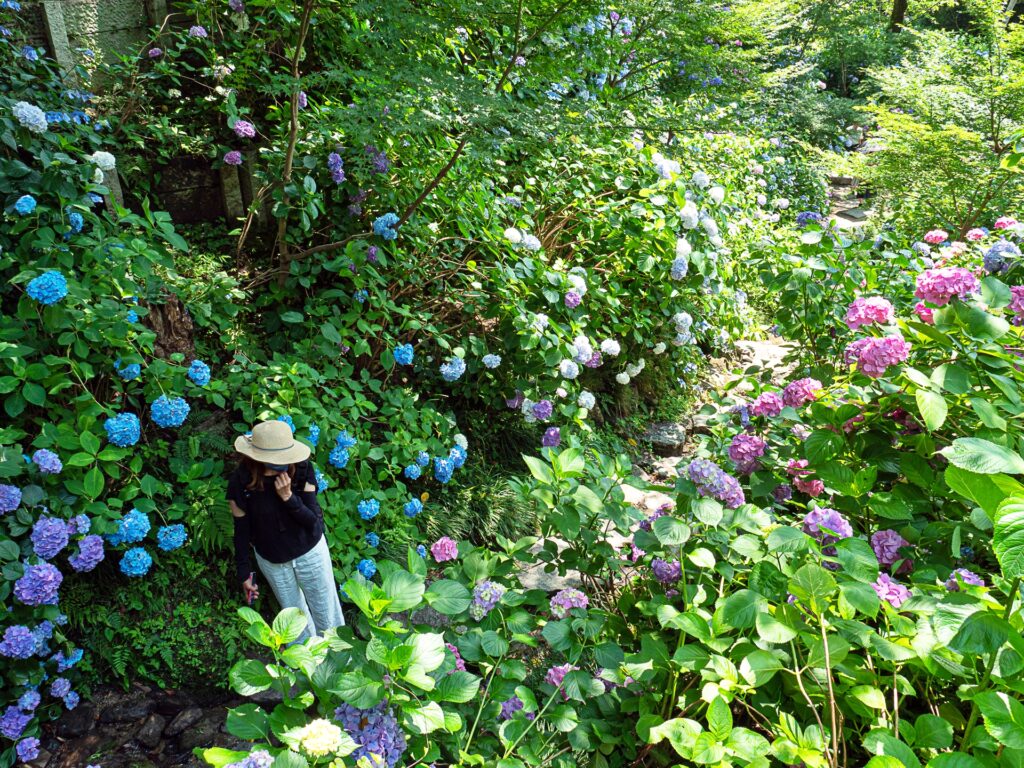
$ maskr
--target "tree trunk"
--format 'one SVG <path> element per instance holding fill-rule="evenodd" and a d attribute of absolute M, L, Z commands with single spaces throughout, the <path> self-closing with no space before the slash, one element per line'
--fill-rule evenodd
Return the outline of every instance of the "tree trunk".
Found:
<path fill-rule="evenodd" d="M 909 0 L 894 0 L 890 18 L 889 29 L 890 32 L 898 32 L 903 26 L 908 7 Z"/>

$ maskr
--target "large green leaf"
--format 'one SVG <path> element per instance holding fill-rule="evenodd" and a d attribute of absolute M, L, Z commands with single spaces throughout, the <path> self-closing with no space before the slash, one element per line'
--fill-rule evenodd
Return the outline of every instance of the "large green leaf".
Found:
<path fill-rule="evenodd" d="M 929 431 L 934 431 L 939 429 L 945 421 L 948 413 L 948 407 L 945 399 L 941 394 L 925 389 L 918 389 L 915 396 L 918 407 L 925 424 Z"/>
<path fill-rule="evenodd" d="M 444 615 L 453 616 L 459 614 L 467 610 L 471 602 L 471 595 L 468 589 L 461 583 L 453 580 L 440 580 L 432 583 L 424 595 L 426 602 L 433 608 Z"/>
<path fill-rule="evenodd" d="M 999 616 L 989 611 L 979 611 L 967 617 L 957 633 L 949 643 L 949 646 L 967 656 L 992 653 L 998 650 L 1009 638 L 1010 634 L 1013 630 L 1009 623 Z"/>
<path fill-rule="evenodd" d="M 794 595 L 801 606 L 809 609 L 817 614 L 822 613 L 827 607 L 832 596 L 837 590 L 835 579 L 824 568 L 819 565 L 811 563 L 800 568 L 789 581 L 789 591 Z"/>
<path fill-rule="evenodd" d="M 671 516 L 664 516 L 655 520 L 653 524 L 653 530 L 659 541 L 666 546 L 679 546 L 685 543 L 689 540 L 691 533 L 690 528 L 680 520 Z"/>
<path fill-rule="evenodd" d="M 837 556 L 843 573 L 856 580 L 865 583 L 870 583 L 877 580 L 879 571 L 879 564 L 870 544 L 866 541 L 851 537 L 842 540 L 836 543 Z"/>
<path fill-rule="evenodd" d="M 991 736 L 1007 747 L 1014 749 L 1024 749 L 1024 706 L 1005 692 L 988 691 L 977 695 L 974 699 L 979 708 L 984 719 L 985 728 Z"/>
<path fill-rule="evenodd" d="M 953 728 L 951 724 L 941 717 L 929 714 L 922 714 L 915 720 L 914 729 L 915 734 L 914 747 L 919 748 L 945 749 L 952 746 L 953 740 Z"/>
<path fill-rule="evenodd" d="M 295 641 L 302 633 L 308 622 L 305 612 L 298 608 L 285 608 L 275 618 L 272 625 L 272 629 L 282 645 Z"/>
<path fill-rule="evenodd" d="M 747 589 L 741 589 L 726 598 L 721 605 L 721 618 L 724 623 L 737 629 L 747 629 L 755 626 L 757 614 L 768 611 L 768 601 L 760 594 Z"/>
<path fill-rule="evenodd" d="M 425 589 L 424 580 L 404 570 L 399 569 L 391 572 L 384 578 L 382 586 L 384 591 L 391 600 L 388 610 L 395 612 L 405 611 L 416 607 L 421 603 Z"/>
<path fill-rule="evenodd" d="M 1004 447 L 980 438 L 959 438 L 941 452 L 952 465 L 981 474 L 995 474 L 999 473 L 1014 474 L 1024 473 L 1024 460 L 1016 453 Z"/>
<path fill-rule="evenodd" d="M 444 728 L 445 724 L 444 713 L 439 704 L 433 701 L 429 701 L 421 704 L 413 703 L 403 705 L 403 712 L 405 719 L 405 725 L 413 732 L 419 734 L 426 734 Z"/>
<path fill-rule="evenodd" d="M 1008 578 L 1024 578 L 1024 498 L 1015 496 L 1007 499 L 998 506 L 994 523 L 992 546 L 1003 573 Z"/>
<path fill-rule="evenodd" d="M 456 703 L 464 703 L 470 701 L 476 696 L 480 686 L 480 678 L 468 672 L 456 670 L 445 675 L 438 680 L 434 694 L 439 701 L 446 701 Z"/>
<path fill-rule="evenodd" d="M 269 738 L 269 718 L 266 712 L 254 704 L 244 704 L 238 707 L 228 710 L 226 721 L 226 728 L 228 732 L 237 737 L 248 741 L 265 740 Z"/>
<path fill-rule="evenodd" d="M 242 696 L 251 696 L 270 688 L 274 680 L 268 672 L 265 664 L 255 659 L 245 659 L 236 663 L 229 672 L 229 679 L 234 690 Z"/>

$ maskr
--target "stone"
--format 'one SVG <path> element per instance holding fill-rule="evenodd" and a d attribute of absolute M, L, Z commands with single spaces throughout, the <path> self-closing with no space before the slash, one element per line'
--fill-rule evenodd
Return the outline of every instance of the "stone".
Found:
<path fill-rule="evenodd" d="M 712 433 L 709 424 L 713 414 L 704 414 L 698 413 L 691 417 L 687 425 L 690 431 L 696 434 L 703 434 L 708 435 Z"/>
<path fill-rule="evenodd" d="M 543 590 L 548 592 L 557 591 L 568 588 L 578 588 L 582 583 L 579 571 L 569 570 L 563 577 L 554 571 L 550 572 L 546 571 L 543 564 L 539 564 L 519 572 L 518 578 L 523 588 L 527 590 L 536 589 Z"/>
<path fill-rule="evenodd" d="M 180 712 L 195 705 L 195 699 L 186 693 L 179 691 L 168 691 L 154 699 L 154 711 L 166 717 L 174 717 Z M 207 432 L 205 423 L 200 429 Z"/>
<path fill-rule="evenodd" d="M 620 485 L 620 489 L 623 493 L 624 501 L 628 504 L 635 506 L 638 504 L 643 497 L 644 492 L 636 487 L 626 484 Z"/>
<path fill-rule="evenodd" d="M 56 723 L 55 728 L 56 735 L 62 739 L 71 739 L 81 737 L 88 733 L 96 726 L 96 708 L 91 702 L 82 702 L 74 710 L 64 713 Z"/>
<path fill-rule="evenodd" d="M 678 455 L 684 448 L 686 441 L 686 429 L 683 424 L 672 422 L 661 422 L 650 425 L 642 437 L 643 440 L 650 443 L 654 452 L 661 456 L 667 456 Z"/>
<path fill-rule="evenodd" d="M 661 492 L 654 491 L 645 495 L 641 503 L 642 508 L 650 512 L 654 512 L 666 505 L 670 505 L 674 507 L 674 502 L 671 497 Z"/>
<path fill-rule="evenodd" d="M 151 713 L 139 729 L 135 736 L 136 741 L 151 750 L 155 749 L 160 742 L 161 736 L 167 723 L 166 718 L 156 713 Z"/>
<path fill-rule="evenodd" d="M 190 752 L 198 747 L 208 747 L 213 743 L 219 732 L 220 726 L 225 716 L 224 710 L 208 713 L 191 728 L 179 735 L 178 742 L 179 752 Z"/>
<path fill-rule="evenodd" d="M 182 711 L 170 721 L 164 730 L 164 735 L 171 738 L 175 737 L 198 722 L 203 716 L 203 710 L 196 706 L 190 706 Z"/>
<path fill-rule="evenodd" d="M 100 723 L 121 723 L 139 720 L 147 716 L 153 710 L 153 702 L 148 698 L 139 697 L 116 703 L 104 709 L 100 716 Z"/>

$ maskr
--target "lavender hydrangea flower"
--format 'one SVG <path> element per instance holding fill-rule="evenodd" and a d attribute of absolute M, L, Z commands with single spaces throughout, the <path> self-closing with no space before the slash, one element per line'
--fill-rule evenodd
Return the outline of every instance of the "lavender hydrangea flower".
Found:
<path fill-rule="evenodd" d="M 20 505 L 22 496 L 21 490 L 15 486 L 7 484 L 0 484 L 0 513 L 8 513 L 17 510 Z"/>
<path fill-rule="evenodd" d="M 589 604 L 589 598 L 581 591 L 577 589 L 569 588 L 560 591 L 550 599 L 550 608 L 552 616 L 557 619 L 563 619 L 570 615 L 571 610 L 575 608 L 586 609 Z"/>
<path fill-rule="evenodd" d="M 802 527 L 805 533 L 815 538 L 822 544 L 831 544 L 843 539 L 853 536 L 853 529 L 849 522 L 836 510 L 825 507 L 819 507 L 809 511 L 805 516 Z"/>
<path fill-rule="evenodd" d="M 502 584 L 487 580 L 476 585 L 473 592 L 473 599 L 469 609 L 470 616 L 477 621 L 482 621 L 498 603 L 506 592 L 506 588 Z"/>
<path fill-rule="evenodd" d="M 50 695 L 56 698 L 64 698 L 71 690 L 71 684 L 69 680 L 63 677 L 59 677 L 53 681 L 50 687 Z"/>
<path fill-rule="evenodd" d="M 550 427 L 545 432 L 541 440 L 542 447 L 554 448 L 559 446 L 561 440 L 560 429 L 557 427 Z"/>
<path fill-rule="evenodd" d="M 875 582 L 871 585 L 881 601 L 887 602 L 894 608 L 898 608 L 907 600 L 911 597 L 910 590 L 905 586 L 893 580 L 888 574 L 882 573 Z"/>
<path fill-rule="evenodd" d="M 3 635 L 3 639 L 0 643 L 0 655 L 8 658 L 27 659 L 35 655 L 36 639 L 31 630 L 22 625 L 13 625 L 6 628 Z"/>
<path fill-rule="evenodd" d="M 880 565 L 889 567 L 902 558 L 898 550 L 910 544 L 895 530 L 879 530 L 871 536 L 870 543 Z"/>
<path fill-rule="evenodd" d="M 10 740 L 15 740 L 19 738 L 25 729 L 32 720 L 33 716 L 28 713 L 24 713 L 19 710 L 17 706 L 12 704 L 7 707 L 0 719 L 0 734 Z"/>
<path fill-rule="evenodd" d="M 43 563 L 35 565 L 25 565 L 24 574 L 15 582 L 14 595 L 19 601 L 28 606 L 55 605 L 58 601 L 58 593 L 63 577 L 58 568 L 50 563 Z"/>
<path fill-rule="evenodd" d="M 333 181 L 337 184 L 342 184 L 346 179 L 343 159 L 338 153 L 333 152 L 328 155 L 327 165 Z"/>
<path fill-rule="evenodd" d="M 68 531 L 66 522 L 54 517 L 42 516 L 33 524 L 31 539 L 33 546 L 33 550 L 37 556 L 45 560 L 50 560 L 67 546 L 69 539 Z"/>
<path fill-rule="evenodd" d="M 389 768 L 394 768 L 404 754 L 407 745 L 404 733 L 388 703 L 384 701 L 369 709 L 359 709 L 344 702 L 334 710 L 334 718 L 348 734 L 360 746 L 348 757 L 354 764 L 362 760 L 369 765 L 385 765 Z"/>
<path fill-rule="evenodd" d="M 76 572 L 90 572 L 105 558 L 103 538 L 93 533 L 84 537 L 79 543 L 79 549 L 77 553 L 69 557 L 69 563 Z"/>
<path fill-rule="evenodd" d="M 535 418 L 540 421 L 545 421 L 551 417 L 553 413 L 553 404 L 550 400 L 544 399 L 532 405 L 532 413 Z"/>
<path fill-rule="evenodd" d="M 738 472 L 742 474 L 749 474 L 758 468 L 758 459 L 764 455 L 767 444 L 761 437 L 744 433 L 739 433 L 733 439 L 728 450 L 729 457 L 735 464 Z"/>
<path fill-rule="evenodd" d="M 208 33 L 204 26 L 198 25 L 194 25 L 190 27 L 188 32 L 188 36 L 194 38 L 198 38 L 203 39 L 208 37 Z"/>
<path fill-rule="evenodd" d="M 985 586 L 985 580 L 966 568 L 956 568 L 944 584 L 949 591 L 960 591 L 960 582 L 967 585 L 980 586 Z"/>
<path fill-rule="evenodd" d="M 581 304 L 582 298 L 579 293 L 574 290 L 570 290 L 565 294 L 564 301 L 565 306 L 570 309 L 575 309 Z"/>
<path fill-rule="evenodd" d="M 674 584 L 680 579 L 682 574 L 680 561 L 676 560 L 667 561 L 660 558 L 655 558 L 651 564 L 652 571 L 656 579 L 663 584 Z"/>
<path fill-rule="evenodd" d="M 241 152 L 237 150 L 230 150 L 224 154 L 222 160 L 225 165 L 234 166 L 240 166 L 243 162 L 243 156 Z"/>

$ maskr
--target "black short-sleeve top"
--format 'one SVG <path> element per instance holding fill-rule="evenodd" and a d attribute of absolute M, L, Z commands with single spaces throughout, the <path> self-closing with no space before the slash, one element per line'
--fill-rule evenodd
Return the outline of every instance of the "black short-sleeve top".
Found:
<path fill-rule="evenodd" d="M 243 464 L 231 474 L 228 483 L 227 498 L 235 503 L 245 514 L 253 546 L 260 557 L 272 563 L 285 563 L 305 554 L 315 547 L 324 533 L 322 514 L 313 492 L 303 491 L 307 484 L 317 485 L 312 464 L 307 460 L 296 465 L 292 483 L 292 495 L 288 502 L 283 502 L 274 488 L 273 477 L 262 477 L 262 487 L 247 488 L 252 478 Z"/>

